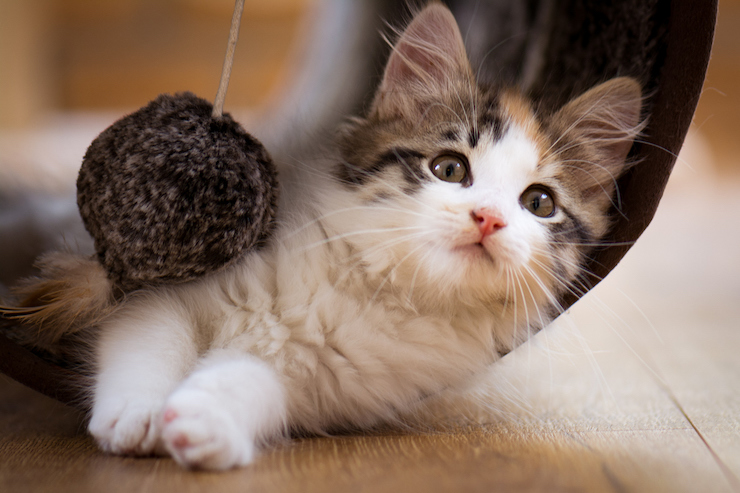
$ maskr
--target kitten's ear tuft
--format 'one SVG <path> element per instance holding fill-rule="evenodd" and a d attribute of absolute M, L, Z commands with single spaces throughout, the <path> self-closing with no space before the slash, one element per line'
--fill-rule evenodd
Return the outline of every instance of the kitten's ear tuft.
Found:
<path fill-rule="evenodd" d="M 463 40 L 454 17 L 448 9 L 441 4 L 434 3 L 428 6 L 416 15 L 395 44 L 385 69 L 384 76 L 373 103 L 373 112 L 387 115 L 403 111 L 425 94 L 437 93 L 442 89 L 462 83 L 469 84 L 472 80 L 472 73 L 465 49 Z"/>
<path fill-rule="evenodd" d="M 603 197 L 606 203 L 614 191 L 616 178 L 627 168 L 626 159 L 635 139 L 644 127 L 644 123 L 640 119 L 643 101 L 641 87 L 635 79 L 628 77 L 618 77 L 596 86 L 570 101 L 555 114 L 554 121 L 558 130 L 563 136 L 564 148 L 570 147 L 578 155 L 572 162 L 578 163 L 576 169 L 577 179 L 586 197 L 597 194 Z"/>

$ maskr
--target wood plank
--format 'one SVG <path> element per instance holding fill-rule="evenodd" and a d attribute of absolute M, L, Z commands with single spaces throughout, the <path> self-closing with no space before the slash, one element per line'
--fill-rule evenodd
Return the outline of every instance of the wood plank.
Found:
<path fill-rule="evenodd" d="M 265 455 L 253 467 L 221 474 L 183 471 L 168 459 L 137 459 L 106 456 L 97 451 L 89 438 L 79 432 L 80 418 L 54 402 L 5 381 L 1 392 L 8 398 L 0 411 L 0 486 L 3 491 L 217 491 L 452 491 L 489 491 L 499 488 L 510 491 L 693 491 L 684 481 L 688 477 L 703 479 L 697 464 L 678 477 L 674 460 L 645 462 L 638 445 L 647 450 L 659 443 L 685 448 L 694 438 L 686 429 L 662 430 L 649 434 L 620 430 L 590 430 L 583 423 L 552 420 L 548 422 L 516 424 L 511 422 L 426 434 L 388 434 L 305 439 L 286 444 Z"/>
<path fill-rule="evenodd" d="M 657 328 L 664 342 L 652 352 L 651 357 L 659 374 L 677 402 L 706 441 L 708 448 L 726 468 L 725 473 L 730 483 L 740 491 L 740 359 L 737 354 L 740 347 L 740 232 L 736 215 L 740 202 L 737 192 L 738 180 L 726 179 L 694 185 L 691 193 L 669 193 L 656 226 L 638 246 L 648 252 L 672 252 L 663 256 L 663 260 L 650 266 L 655 275 L 632 288 L 644 302 L 647 316 L 661 322 Z M 659 279 L 683 278 L 683 282 L 674 282 L 668 287 Z M 648 268 L 646 261 L 635 261 L 635 270 Z M 689 224 L 691 234 L 685 234 Z"/>
<path fill-rule="evenodd" d="M 597 293 L 611 300 L 625 297 L 622 291 L 627 290 L 635 301 L 627 300 L 632 309 L 624 304 L 616 309 L 624 318 L 623 325 L 633 330 L 623 330 L 621 336 L 652 376 L 659 390 L 666 394 L 696 432 L 723 475 L 727 486 L 740 492 L 740 358 L 736 355 L 740 345 L 740 253 L 740 228 L 736 216 L 740 202 L 737 179 L 708 179 L 680 162 L 675 185 L 669 188 L 654 224 L 609 281 Z"/>

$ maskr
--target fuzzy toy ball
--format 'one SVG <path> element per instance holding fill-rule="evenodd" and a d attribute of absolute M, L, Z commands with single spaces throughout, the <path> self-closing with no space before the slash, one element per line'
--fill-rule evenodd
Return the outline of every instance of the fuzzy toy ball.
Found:
<path fill-rule="evenodd" d="M 161 95 L 146 106 L 116 122 L 98 136 L 87 150 L 77 181 L 77 202 L 84 224 L 93 237 L 98 258 L 111 280 L 124 292 L 159 283 L 187 281 L 231 264 L 243 253 L 265 241 L 270 232 L 277 199 L 277 182 L 276 171 L 265 148 L 228 115 L 222 112 L 236 45 L 244 0 L 236 0 L 224 66 L 214 105 L 188 92 L 171 95 Z"/>
<path fill-rule="evenodd" d="M 230 264 L 242 253 L 265 240 L 270 231 L 277 198 L 277 177 L 269 155 L 260 143 L 248 134 L 227 114 L 212 116 L 213 106 L 207 101 L 187 92 L 174 95 L 161 95 L 140 110 L 117 121 L 97 137 L 86 152 L 77 182 L 78 206 L 85 225 L 94 240 L 98 258 L 113 282 L 126 292 L 148 284 L 189 280 Z"/>

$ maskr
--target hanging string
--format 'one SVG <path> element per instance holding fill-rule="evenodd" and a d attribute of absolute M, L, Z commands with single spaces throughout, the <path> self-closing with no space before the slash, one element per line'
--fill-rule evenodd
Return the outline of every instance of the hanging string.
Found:
<path fill-rule="evenodd" d="M 236 45 L 238 38 L 241 19 L 244 6 L 244 0 L 236 0 L 229 35 L 228 45 L 218 89 L 215 99 L 212 114 L 213 119 L 222 117 L 224 103 L 231 73 Z"/>

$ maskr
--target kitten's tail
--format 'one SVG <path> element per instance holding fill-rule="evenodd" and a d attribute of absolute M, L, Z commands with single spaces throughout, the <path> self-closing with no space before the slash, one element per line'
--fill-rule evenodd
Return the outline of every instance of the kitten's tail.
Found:
<path fill-rule="evenodd" d="M 40 274 L 23 282 L 13 290 L 18 300 L 14 307 L 0 306 L 0 311 L 6 318 L 20 321 L 24 325 L 35 329 L 22 332 L 23 343 L 42 348 L 52 347 L 64 337 L 78 332 L 95 324 L 111 313 L 115 306 L 114 288 L 101 264 L 94 258 L 66 252 L 55 252 L 41 257 L 37 264 Z"/>

